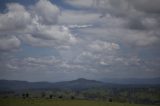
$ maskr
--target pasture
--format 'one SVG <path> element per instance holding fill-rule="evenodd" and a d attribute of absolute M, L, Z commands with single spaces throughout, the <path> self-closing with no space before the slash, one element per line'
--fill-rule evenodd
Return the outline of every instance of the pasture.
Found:
<path fill-rule="evenodd" d="M 157 106 L 155 105 L 150 105 L 134 104 L 125 103 L 109 102 L 105 101 L 91 100 L 69 100 L 63 99 L 65 100 L 60 99 L 62 100 L 56 99 L 36 99 L 30 98 L 26 99 L 18 98 L 7 98 L 5 99 L 0 99 L 0 106 Z"/>

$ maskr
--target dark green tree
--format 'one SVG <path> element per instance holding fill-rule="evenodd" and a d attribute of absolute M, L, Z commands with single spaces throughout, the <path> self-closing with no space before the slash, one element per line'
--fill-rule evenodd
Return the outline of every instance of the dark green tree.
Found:
<path fill-rule="evenodd" d="M 49 98 L 52 99 L 53 97 L 52 93 L 51 95 L 50 93 Z"/>

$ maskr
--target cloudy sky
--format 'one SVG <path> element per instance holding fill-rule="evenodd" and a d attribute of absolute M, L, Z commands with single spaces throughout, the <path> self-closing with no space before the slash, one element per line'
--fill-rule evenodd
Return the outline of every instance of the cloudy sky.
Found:
<path fill-rule="evenodd" d="M 49 0 L 1 0 L 0 3 L 0 79 L 24 80 L 31 81 L 55 81 L 70 80 L 82 77 L 90 79 L 121 78 L 147 78 L 160 77 L 160 5 L 160 0 Z"/>

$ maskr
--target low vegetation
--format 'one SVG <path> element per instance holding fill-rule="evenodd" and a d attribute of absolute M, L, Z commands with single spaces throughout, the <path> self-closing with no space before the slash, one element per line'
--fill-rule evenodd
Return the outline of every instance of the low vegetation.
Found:
<path fill-rule="evenodd" d="M 54 99 L 30 99 L 32 98 L 24 99 L 17 99 L 9 98 L 11 99 L 7 98 L 9 99 L 0 99 L 0 105 L 3 106 L 156 106 L 154 105 L 145 105 L 137 104 L 121 103 L 111 102 L 95 100 L 94 101 L 92 100 L 72 100 L 58 99 L 52 100 Z"/>
<path fill-rule="evenodd" d="M 10 105 L 14 106 L 23 105 L 23 106 L 27 105 L 32 106 L 30 105 L 37 106 L 41 105 L 50 106 L 50 105 L 54 106 L 107 106 L 132 106 L 159 105 L 160 103 L 160 92 L 159 88 L 89 88 L 91 89 L 76 90 L 66 89 L 42 90 L 29 90 L 2 92 L 1 91 L 0 98 L 0 106 L 10 106 Z M 140 105 L 134 105 L 136 104 L 142 104 Z"/>

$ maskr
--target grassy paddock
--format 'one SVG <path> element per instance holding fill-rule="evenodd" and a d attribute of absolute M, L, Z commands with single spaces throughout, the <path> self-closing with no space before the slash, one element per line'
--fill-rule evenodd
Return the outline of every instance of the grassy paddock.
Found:
<path fill-rule="evenodd" d="M 102 101 L 98 101 L 82 100 L 58 100 L 42 99 L 18 99 L 12 98 L 14 99 L 9 98 L 11 99 L 0 99 L 0 106 L 156 106 L 154 105 L 148 105 L 134 104 L 120 103 L 110 102 Z"/>

